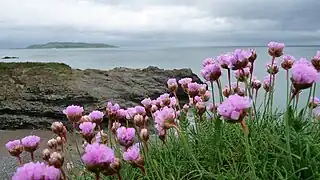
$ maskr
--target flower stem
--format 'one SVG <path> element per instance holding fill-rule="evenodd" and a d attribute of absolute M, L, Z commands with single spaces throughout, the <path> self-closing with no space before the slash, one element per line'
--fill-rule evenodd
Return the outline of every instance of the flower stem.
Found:
<path fill-rule="evenodd" d="M 229 67 L 228 70 L 228 79 L 229 87 L 230 93 L 232 89 L 231 88 L 231 73 Z"/>
<path fill-rule="evenodd" d="M 216 82 L 219 90 L 220 102 L 221 104 L 223 101 L 223 97 L 221 85 L 220 80 L 217 80 Z"/>
<path fill-rule="evenodd" d="M 214 95 L 213 82 L 211 82 L 211 87 L 212 101 L 213 105 L 215 106 L 215 100 Z M 216 120 L 216 112 L 214 112 L 214 116 Z"/>
<path fill-rule="evenodd" d="M 307 101 L 305 108 L 304 115 L 305 113 L 306 112 L 308 108 L 309 102 L 312 92 L 312 86 L 309 91 L 309 93 Z"/>
<path fill-rule="evenodd" d="M 96 178 L 94 179 L 99 180 L 100 180 L 100 173 L 96 173 Z"/>
<path fill-rule="evenodd" d="M 269 80 L 270 84 L 269 85 L 271 86 L 270 89 L 268 101 L 267 105 L 268 107 L 268 111 L 270 107 L 270 105 L 272 103 L 269 103 L 271 100 L 273 88 L 272 84 L 273 85 L 272 79 L 273 67 L 273 65 L 275 60 L 275 56 L 272 56 L 272 61 L 269 74 L 270 74 L 270 82 Z"/>
<path fill-rule="evenodd" d="M 257 179 L 256 177 L 254 164 L 253 163 L 251 154 L 250 149 L 249 138 L 248 140 L 249 131 L 247 125 L 246 126 L 245 121 L 241 121 L 241 125 L 244 132 L 245 137 L 245 141 L 246 153 L 247 159 L 250 167 L 252 179 Z"/>
<path fill-rule="evenodd" d="M 292 172 L 294 172 L 294 168 L 292 158 L 292 154 L 290 144 L 290 134 L 289 117 L 289 109 L 291 102 L 292 98 L 289 102 L 290 95 L 289 92 L 289 75 L 287 70 L 287 79 L 286 77 L 287 83 L 287 98 L 286 111 L 284 117 L 285 127 L 286 143 L 288 153 L 289 161 L 290 167 L 291 165 Z"/>
<path fill-rule="evenodd" d="M 313 88 L 312 101 L 314 101 L 316 89 L 316 83 L 314 83 Z M 310 119 L 312 115 L 312 111 L 311 109 L 308 117 L 310 118 L 308 119 Z"/>
<path fill-rule="evenodd" d="M 30 152 L 30 154 L 32 162 L 34 162 L 34 152 Z"/>
<path fill-rule="evenodd" d="M 274 90 L 275 86 L 275 75 L 273 75 L 272 85 L 270 95 L 271 98 L 270 103 L 270 114 L 272 118 L 273 112 L 273 103 L 274 97 L 273 99 L 275 88 Z"/>
<path fill-rule="evenodd" d="M 17 156 L 17 157 L 19 161 L 19 165 L 22 165 L 23 163 L 22 159 L 20 155 Z"/>
<path fill-rule="evenodd" d="M 62 179 L 64 180 L 67 180 L 66 175 L 62 167 L 61 166 L 60 171 L 62 175 Z"/>
<path fill-rule="evenodd" d="M 181 110 L 181 109 L 178 97 L 177 98 L 177 94 L 178 93 L 174 92 L 173 93 L 178 105 L 178 109 Z"/>

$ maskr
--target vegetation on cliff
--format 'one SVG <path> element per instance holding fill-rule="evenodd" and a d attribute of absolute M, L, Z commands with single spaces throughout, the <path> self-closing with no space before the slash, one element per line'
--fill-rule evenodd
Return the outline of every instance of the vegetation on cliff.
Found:
<path fill-rule="evenodd" d="M 69 48 L 117 48 L 117 46 L 107 44 L 99 43 L 92 43 L 74 42 L 48 42 L 50 43 L 34 45 L 29 45 L 31 46 L 26 47 L 26 49 L 52 49 Z"/>

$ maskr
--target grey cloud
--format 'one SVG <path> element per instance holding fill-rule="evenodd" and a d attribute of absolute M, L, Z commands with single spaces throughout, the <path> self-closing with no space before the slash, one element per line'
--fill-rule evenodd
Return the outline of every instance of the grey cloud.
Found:
<path fill-rule="evenodd" d="M 320 1 L 316 0 L 232 0 L 228 1 L 222 0 L 199 1 L 189 0 L 161 0 L 157 1 L 141 0 L 93 0 L 81 1 L 85 3 L 89 3 L 87 8 L 79 5 L 77 0 L 42 0 L 29 0 L 39 3 L 38 7 L 30 5 L 16 11 L 9 11 L 5 14 L 1 14 L 1 10 L 16 0 L 1 0 L 0 5 L 0 47 L 11 46 L 23 46 L 31 43 L 51 41 L 88 41 L 113 43 L 121 46 L 148 45 L 217 45 L 240 44 L 265 44 L 271 40 L 276 40 L 294 44 L 319 44 L 320 38 L 320 23 L 318 23 Z M 61 8 L 61 12 L 57 9 L 47 9 L 48 14 L 37 15 L 33 14 L 28 14 L 31 10 L 40 12 L 47 12 L 41 8 L 44 2 L 52 3 L 45 8 L 52 7 Z"/>

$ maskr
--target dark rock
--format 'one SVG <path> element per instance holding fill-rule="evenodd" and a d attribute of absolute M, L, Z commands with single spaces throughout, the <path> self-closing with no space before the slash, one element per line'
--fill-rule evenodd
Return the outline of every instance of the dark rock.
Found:
<path fill-rule="evenodd" d="M 19 57 L 11 56 L 4 56 L 6 57 L 2 57 L 2 59 L 19 59 Z"/>
<path fill-rule="evenodd" d="M 0 63 L 0 129 L 39 128 L 48 128 L 54 120 L 67 121 L 62 111 L 66 107 L 72 104 L 84 106 L 87 113 L 95 109 L 103 110 L 107 101 L 118 103 L 123 107 L 128 107 L 138 105 L 145 97 L 155 98 L 168 91 L 166 83 L 168 78 L 177 78 L 177 80 L 186 77 L 191 77 L 195 82 L 202 83 L 200 79 L 189 69 L 164 70 L 156 67 L 150 67 L 143 69 L 115 68 L 111 70 L 105 71 L 92 69 L 80 70 L 72 69 L 68 66 L 64 64 L 54 63 Z M 177 92 L 180 101 L 188 102 L 188 97 L 181 88 Z"/>

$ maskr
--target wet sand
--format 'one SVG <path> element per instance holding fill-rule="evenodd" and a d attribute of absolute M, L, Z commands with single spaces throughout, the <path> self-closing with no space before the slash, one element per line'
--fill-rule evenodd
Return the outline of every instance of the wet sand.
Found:
<path fill-rule="evenodd" d="M 13 174 L 18 166 L 18 162 L 17 158 L 10 156 L 10 155 L 5 147 L 5 145 L 8 141 L 22 138 L 29 135 L 36 135 L 40 137 L 41 141 L 40 148 L 36 151 L 35 156 L 36 161 L 42 161 L 41 157 L 41 153 L 43 149 L 47 148 L 47 141 L 55 136 L 53 134 L 51 131 L 43 130 L 17 130 L 13 131 L 1 130 L 0 133 L 0 144 L 1 142 L 0 151 L 0 179 L 3 180 L 7 180 L 11 179 L 12 174 Z M 81 144 L 82 139 L 80 137 L 74 138 L 73 139 L 72 134 L 68 134 L 68 141 L 69 147 L 71 147 L 70 153 L 66 154 L 65 155 L 65 163 L 69 162 L 69 159 L 78 160 L 79 160 L 79 156 L 76 150 L 75 145 L 75 139 L 77 140 L 78 144 Z M 29 153 L 23 151 L 22 156 L 24 162 L 30 162 L 30 157 Z"/>

